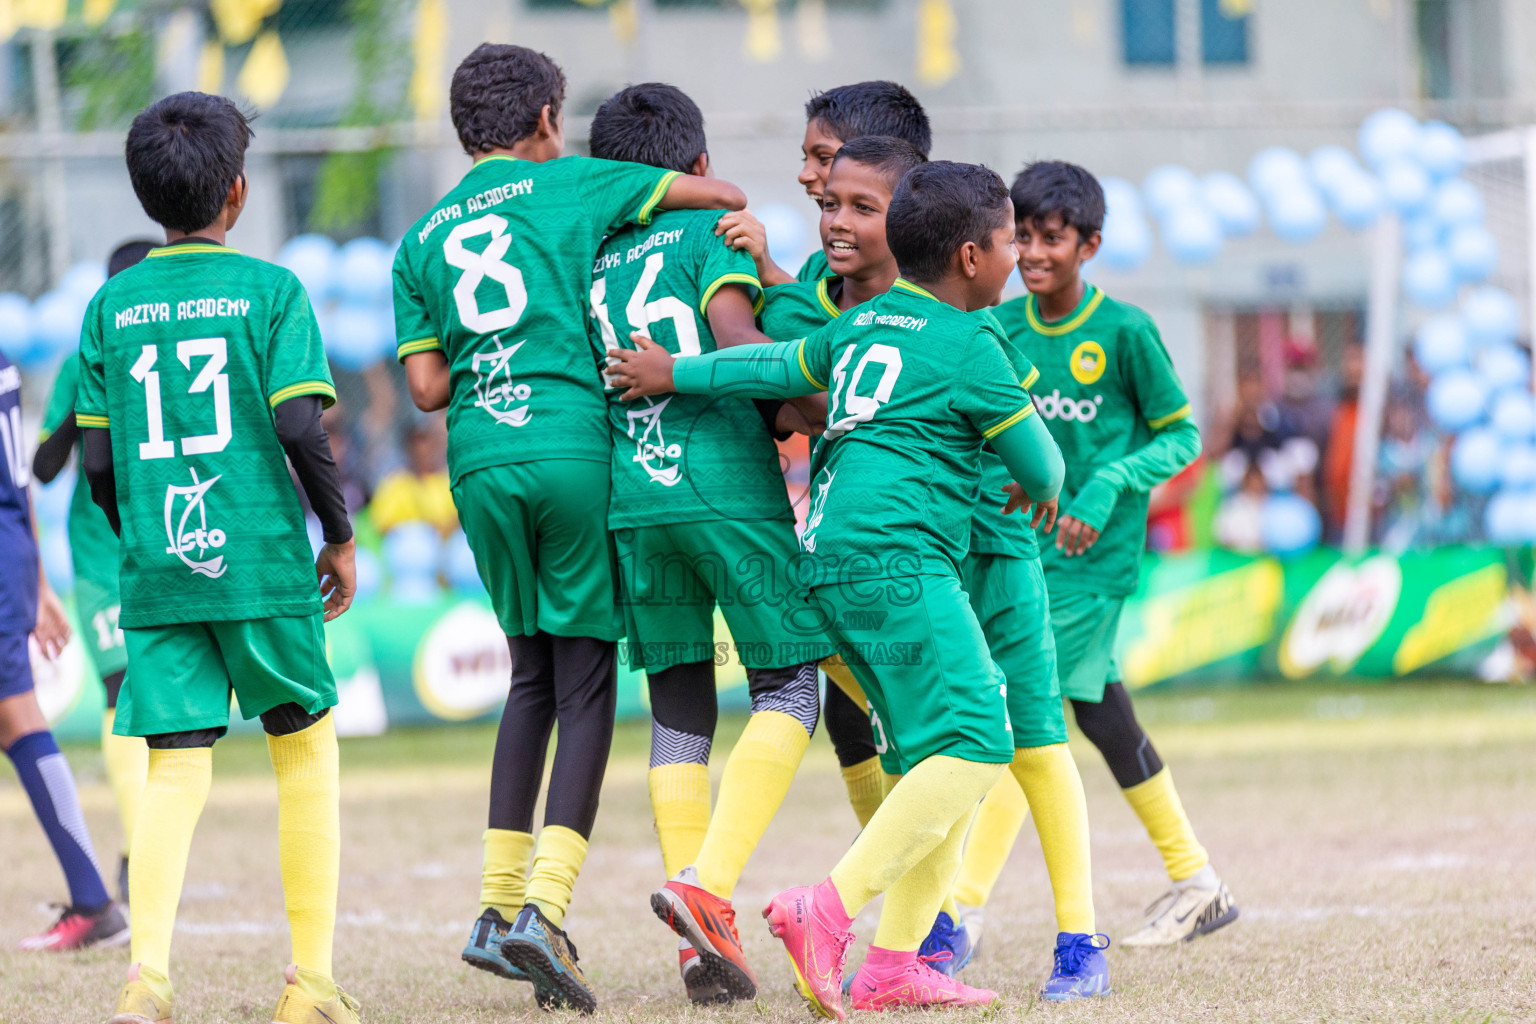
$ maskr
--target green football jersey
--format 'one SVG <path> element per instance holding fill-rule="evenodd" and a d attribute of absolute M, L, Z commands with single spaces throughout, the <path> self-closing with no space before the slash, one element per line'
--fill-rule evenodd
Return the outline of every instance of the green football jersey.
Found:
<path fill-rule="evenodd" d="M 272 409 L 290 398 L 314 393 L 331 405 L 335 394 L 313 310 L 297 277 L 284 269 L 212 243 L 163 246 L 107 282 L 89 304 L 82 331 L 80 392 L 75 407 L 80 427 L 110 427 L 121 525 L 120 554 L 121 626 L 131 628 L 210 620 L 232 620 L 313 614 L 321 605 L 303 514 L 273 422 Z"/>
<path fill-rule="evenodd" d="M 629 223 L 646 224 L 677 173 L 641 165 L 574 156 L 539 163 L 498 155 L 478 160 L 459 183 L 406 233 L 394 262 L 394 304 L 399 357 L 436 349 L 444 352 L 450 367 L 451 397 L 447 412 L 449 469 L 452 482 L 481 467 L 555 457 L 609 461 L 611 444 L 599 367 L 587 334 L 589 272 L 602 238 Z"/>
<path fill-rule="evenodd" d="M 1039 558 L 1039 544 L 1035 530 L 1030 527 L 1031 514 L 1023 511 L 1005 515 L 1001 511 L 1008 497 L 1003 488 L 1013 480 L 1001 458 L 988 447 L 982 450 L 978 502 L 971 526 L 970 552 L 981 554 L 1006 555 L 1023 558 Z M 1025 389 L 1034 389 L 1040 373 L 1012 340 L 1004 340 L 1002 347 Z M 1007 333 L 988 309 L 972 314 L 990 322 L 1002 338 L 1007 339 Z"/>
<path fill-rule="evenodd" d="M 779 285 L 767 289 L 764 295 L 764 304 L 759 316 L 759 326 L 763 333 L 776 341 L 798 340 L 813 333 L 841 315 L 841 311 L 830 296 L 828 286 L 832 278 L 823 278 L 813 281 Z"/>
<path fill-rule="evenodd" d="M 793 518 L 775 444 L 750 399 L 675 394 L 624 401 L 618 389 L 607 391 L 612 440 L 610 528 L 724 519 L 747 520 Z M 660 212 L 648 227 L 630 226 L 611 234 L 600 248 L 593 268 L 590 298 L 592 339 L 600 355 L 610 347 L 634 348 L 631 331 L 644 331 L 675 355 L 696 355 L 717 350 L 706 314 L 710 300 L 722 286 L 739 285 L 759 289 L 753 258 L 714 235 L 722 210 Z"/>
<path fill-rule="evenodd" d="M 834 275 L 831 271 L 823 248 L 818 247 L 803 262 L 796 275 L 796 281 L 803 283 L 813 283 L 817 281 Z"/>
<path fill-rule="evenodd" d="M 92 499 L 89 485 L 81 472 L 76 479 L 67 519 L 67 532 L 75 578 L 88 579 L 115 594 L 118 588 L 118 541 L 105 515 Z M 71 354 L 61 364 L 43 416 L 40 441 L 55 432 L 75 409 L 79 392 L 80 364 L 78 354 Z"/>
<path fill-rule="evenodd" d="M 979 455 L 984 442 L 1035 411 L 1002 349 L 1003 338 L 989 320 L 967 314 L 900 278 L 891 291 L 849 311 L 800 343 L 801 371 L 813 385 L 829 389 L 827 429 L 812 463 L 811 505 L 801 542 L 806 558 L 801 581 L 810 585 L 925 574 L 957 574 L 967 552 L 979 478 Z"/>
<path fill-rule="evenodd" d="M 1152 318 L 1139 308 L 1112 299 L 1090 284 L 1077 308 L 1060 322 L 1046 323 L 1039 318 L 1032 294 L 1009 301 L 992 311 L 1009 335 L 1039 369 L 1052 391 L 1039 395 L 1037 407 L 1066 460 L 1066 478 L 1060 498 L 1061 513 L 1068 513 L 1073 498 L 1098 468 L 1146 446 L 1156 430 L 1189 416 L 1192 409 Z M 1042 563 L 1052 588 L 1090 589 L 1099 593 L 1124 596 L 1135 592 L 1145 544 L 1148 497 L 1145 493 L 1122 494 L 1098 541 L 1084 554 L 1068 558 L 1048 538 L 1042 549 Z"/>

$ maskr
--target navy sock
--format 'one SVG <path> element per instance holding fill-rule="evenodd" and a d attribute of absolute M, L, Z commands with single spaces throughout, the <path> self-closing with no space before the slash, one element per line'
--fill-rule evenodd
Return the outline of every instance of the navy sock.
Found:
<path fill-rule="evenodd" d="M 97 865 L 72 773 L 51 732 L 43 731 L 29 734 L 16 741 L 7 751 L 66 877 L 72 906 L 81 909 L 94 909 L 109 903 L 110 899 Z"/>

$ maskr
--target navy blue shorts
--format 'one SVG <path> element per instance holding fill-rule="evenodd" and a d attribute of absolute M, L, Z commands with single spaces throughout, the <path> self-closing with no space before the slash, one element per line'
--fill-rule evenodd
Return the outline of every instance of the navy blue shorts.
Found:
<path fill-rule="evenodd" d="M 32 692 L 34 685 L 28 648 L 29 634 L 0 633 L 0 700 Z"/>

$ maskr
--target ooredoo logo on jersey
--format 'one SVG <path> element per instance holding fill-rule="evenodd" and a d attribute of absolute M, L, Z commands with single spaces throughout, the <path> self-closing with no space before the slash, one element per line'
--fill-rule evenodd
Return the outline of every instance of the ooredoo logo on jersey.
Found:
<path fill-rule="evenodd" d="M 1103 401 L 1102 395 L 1076 400 L 1068 396 L 1062 396 L 1058 387 L 1046 395 L 1035 395 L 1034 400 L 1039 413 L 1044 419 L 1084 422 L 1091 422 L 1096 418 L 1098 407 Z"/>
<path fill-rule="evenodd" d="M 209 550 L 223 547 L 227 538 L 224 530 L 209 527 L 206 503 L 207 493 L 222 477 L 216 476 L 204 481 L 199 481 L 196 470 L 191 469 L 191 486 L 168 485 L 166 493 L 164 511 L 168 545 L 166 553 L 175 555 L 195 573 L 211 578 L 219 578 L 227 569 L 223 555 L 207 557 Z M 198 557 L 189 557 L 194 551 Z"/>

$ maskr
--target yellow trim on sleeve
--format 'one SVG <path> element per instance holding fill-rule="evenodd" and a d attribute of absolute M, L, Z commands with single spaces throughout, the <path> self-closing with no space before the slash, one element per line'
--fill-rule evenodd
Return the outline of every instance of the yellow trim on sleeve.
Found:
<path fill-rule="evenodd" d="M 752 311 L 755 317 L 760 317 L 762 312 L 766 305 L 765 290 L 760 287 L 756 294 L 753 302 Z"/>
<path fill-rule="evenodd" d="M 982 435 L 984 439 L 990 439 L 1023 420 L 1034 413 L 1034 407 L 1032 403 L 1026 405 L 1003 421 L 984 431 Z"/>
<path fill-rule="evenodd" d="M 1032 367 L 1031 371 L 1027 378 L 1022 382 L 1022 386 L 1027 389 L 1033 387 L 1035 383 L 1039 380 L 1040 374 L 1038 367 Z"/>
<path fill-rule="evenodd" d="M 78 411 L 76 413 L 76 422 L 79 427 L 100 428 L 107 428 L 110 426 L 108 417 L 104 415 L 100 416 L 82 413 Z"/>
<path fill-rule="evenodd" d="M 334 387 L 326 381 L 320 380 L 300 381 L 283 387 L 269 395 L 269 405 L 273 408 L 285 401 L 301 395 L 315 394 L 321 396 L 323 406 L 328 407 L 334 403 L 336 397 Z"/>
<path fill-rule="evenodd" d="M 648 225 L 656 207 L 662 200 L 673 181 L 683 175 L 679 171 L 669 171 L 660 179 L 639 211 L 637 221 L 641 225 Z"/>
<path fill-rule="evenodd" d="M 831 317 L 835 319 L 841 315 L 842 311 L 830 298 L 827 284 L 830 278 L 823 277 L 818 280 L 814 290 L 817 301 L 823 310 Z"/>
<path fill-rule="evenodd" d="M 827 391 L 827 385 L 817 380 L 809 370 L 804 352 L 807 339 L 801 338 L 797 352 L 799 366 L 807 381 L 811 383 L 818 391 Z"/>
<path fill-rule="evenodd" d="M 761 300 L 761 283 L 755 275 L 742 272 L 731 272 L 720 276 L 707 286 L 702 295 L 699 306 L 700 314 L 707 317 L 707 305 L 719 288 L 727 284 L 743 284 L 758 290 L 758 295 L 754 302 L 754 314 L 760 308 Z"/>
<path fill-rule="evenodd" d="M 397 346 L 397 359 L 402 360 L 409 355 L 436 350 L 441 350 L 442 346 L 439 339 L 434 337 L 416 339 L 400 342 Z"/>
<path fill-rule="evenodd" d="M 1184 406 L 1166 415 L 1148 420 L 1148 426 L 1154 430 L 1158 430 L 1173 423 L 1186 418 L 1192 413 L 1191 405 L 1187 403 Z"/>
<path fill-rule="evenodd" d="M 1026 298 L 1025 311 L 1029 326 L 1036 332 L 1046 336 L 1060 336 L 1071 332 L 1081 327 L 1103 301 L 1105 293 L 1096 286 L 1090 285 L 1092 295 L 1077 313 L 1065 320 L 1055 324 L 1047 324 L 1038 317 L 1036 310 L 1036 298 L 1032 293 Z"/>

